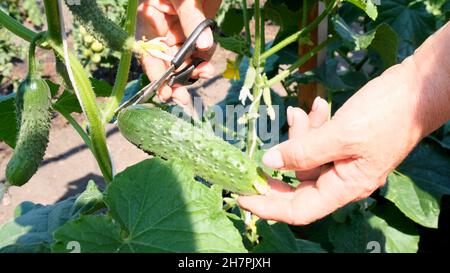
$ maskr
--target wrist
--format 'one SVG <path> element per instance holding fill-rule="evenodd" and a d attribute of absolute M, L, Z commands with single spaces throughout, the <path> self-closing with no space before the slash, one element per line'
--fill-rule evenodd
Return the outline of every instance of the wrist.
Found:
<path fill-rule="evenodd" d="M 448 24 L 431 36 L 417 49 L 413 55 L 406 59 L 402 64 L 408 68 L 404 70 L 411 74 L 412 84 L 411 89 L 414 99 L 413 106 L 415 106 L 414 113 L 416 123 L 419 130 L 421 138 L 426 136 L 441 126 L 450 119 L 450 61 L 448 57 L 450 52 L 447 48 L 446 41 L 450 40 L 450 25 Z"/>

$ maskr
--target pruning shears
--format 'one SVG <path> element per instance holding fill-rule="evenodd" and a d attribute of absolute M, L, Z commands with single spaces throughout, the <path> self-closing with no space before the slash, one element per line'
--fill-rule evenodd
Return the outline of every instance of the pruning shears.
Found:
<path fill-rule="evenodd" d="M 115 115 L 119 113 L 123 109 L 129 106 L 144 103 L 151 97 L 152 93 L 158 90 L 163 84 L 167 84 L 168 86 L 172 86 L 176 84 L 185 85 L 192 85 L 198 80 L 191 78 L 193 70 L 204 61 L 199 58 L 195 58 L 183 69 L 174 73 L 184 62 L 188 58 L 189 58 L 196 49 L 196 43 L 201 33 L 208 27 L 214 28 L 215 23 L 212 19 L 207 19 L 200 23 L 186 40 L 182 46 L 172 59 L 170 67 L 166 71 L 158 80 L 152 82 L 144 87 L 128 100 L 121 104 L 115 111 Z"/>

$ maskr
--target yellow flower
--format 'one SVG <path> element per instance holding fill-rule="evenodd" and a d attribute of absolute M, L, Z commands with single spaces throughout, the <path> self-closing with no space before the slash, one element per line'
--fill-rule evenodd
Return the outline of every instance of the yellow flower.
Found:
<path fill-rule="evenodd" d="M 169 47 L 163 42 L 167 39 L 164 37 L 158 37 L 151 40 L 147 40 L 144 36 L 141 40 L 137 42 L 139 47 L 144 51 L 144 54 L 149 54 L 156 58 L 157 58 L 170 62 L 172 59 L 174 57 L 167 54 L 169 51 Z"/>
<path fill-rule="evenodd" d="M 236 62 L 236 61 L 231 60 L 227 59 L 227 63 L 226 70 L 222 73 L 223 77 L 232 80 L 239 80 L 240 78 L 239 72 L 239 68 Z"/>

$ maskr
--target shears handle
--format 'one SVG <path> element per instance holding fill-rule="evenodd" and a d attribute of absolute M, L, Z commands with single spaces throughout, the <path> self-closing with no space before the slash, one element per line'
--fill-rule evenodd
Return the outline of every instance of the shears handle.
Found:
<path fill-rule="evenodd" d="M 200 23 L 186 40 L 183 45 L 172 59 L 171 64 L 177 69 L 183 64 L 186 59 L 192 55 L 192 54 L 196 49 L 196 43 L 199 37 L 204 30 L 209 27 L 214 28 L 215 24 L 214 20 L 208 19 L 207 19 Z"/>
<path fill-rule="evenodd" d="M 197 80 L 192 78 L 191 77 L 194 70 L 200 63 L 204 62 L 204 60 L 199 58 L 195 58 L 186 67 L 179 71 L 175 73 L 168 79 L 167 84 L 167 85 L 171 87 L 175 85 L 176 84 L 185 86 L 194 84 Z"/>

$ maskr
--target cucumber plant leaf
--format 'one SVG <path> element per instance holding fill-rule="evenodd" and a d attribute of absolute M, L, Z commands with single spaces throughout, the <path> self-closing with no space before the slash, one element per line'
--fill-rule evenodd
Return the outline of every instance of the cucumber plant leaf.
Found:
<path fill-rule="evenodd" d="M 387 185 L 383 187 L 381 192 L 383 196 L 392 202 L 408 217 L 417 223 L 430 228 L 437 228 L 440 209 L 439 198 L 436 197 L 420 188 L 411 178 L 399 172 L 394 172 L 388 175 Z"/>
<path fill-rule="evenodd" d="M 380 56 L 384 63 L 386 68 L 387 68 L 393 65 L 397 62 L 398 43 L 398 38 L 396 33 L 387 23 L 383 23 L 370 30 L 365 33 L 358 33 L 349 26 L 338 14 L 331 19 L 335 30 L 342 39 L 348 46 L 351 50 L 372 49 Z"/>
<path fill-rule="evenodd" d="M 370 0 L 345 0 L 343 1 L 348 2 L 354 5 L 364 11 L 372 20 L 376 20 L 376 19 L 378 15 L 378 11 L 374 1 Z"/>
<path fill-rule="evenodd" d="M 244 27 L 243 12 L 243 10 L 234 8 L 230 8 L 224 15 L 224 19 L 220 25 L 220 30 L 224 32 L 227 35 L 231 36 L 240 34 Z M 249 17 L 250 18 L 251 17 L 252 9 L 248 9 Z"/>
<path fill-rule="evenodd" d="M 52 205 L 43 205 L 30 202 L 24 202 L 18 205 L 15 210 L 15 218 L 1 225 L 0 226 L 0 253 L 19 252 L 21 253 L 26 252 L 50 252 L 50 247 L 53 241 L 53 232 L 69 220 L 78 218 L 79 216 L 97 209 L 103 207 L 103 195 L 99 190 L 93 181 L 90 181 L 85 191 L 78 196 L 74 196 Z"/>
<path fill-rule="evenodd" d="M 180 163 L 153 158 L 139 163 L 118 174 L 108 188 L 105 200 L 112 219 L 105 216 L 86 216 L 67 223 L 55 232 L 55 243 L 52 249 L 57 252 L 67 252 L 66 246 L 69 241 L 76 241 L 80 243 L 81 252 L 229 252 L 247 252 L 242 242 L 242 238 L 222 209 L 222 198 L 220 193 L 194 180 L 192 171 Z"/>
<path fill-rule="evenodd" d="M 214 34 L 214 38 L 220 45 L 222 47 L 230 51 L 237 53 L 238 55 L 249 56 L 250 52 L 248 48 L 246 39 L 242 36 L 238 34 L 231 36 L 227 36 L 223 37 L 216 34 Z"/>
<path fill-rule="evenodd" d="M 82 110 L 76 95 L 72 90 L 68 90 L 66 89 L 59 97 L 54 104 L 55 105 L 64 109 L 70 113 L 76 112 L 74 113 L 81 113 Z M 90 77 L 90 81 L 92 85 L 94 92 L 97 97 L 109 97 L 112 91 L 112 86 L 105 81 L 99 80 Z"/>
<path fill-rule="evenodd" d="M 387 203 L 383 204 L 379 204 L 371 211 L 372 213 L 368 218 L 368 222 L 372 229 L 369 238 L 374 242 L 381 242 L 381 251 L 391 253 L 413 253 L 417 252 L 420 238 L 414 223 L 405 217 L 397 207 L 391 203 Z M 370 253 L 370 243 L 367 247 Z"/>
<path fill-rule="evenodd" d="M 376 31 L 373 39 L 370 44 L 369 48 L 375 51 L 381 58 L 384 62 L 385 68 L 387 68 L 397 63 L 397 54 L 399 46 L 399 41 L 397 33 L 386 23 L 382 23 L 376 27 Z"/>
<path fill-rule="evenodd" d="M 426 138 L 431 139 L 436 142 L 443 148 L 447 150 L 450 150 L 450 121 L 445 124 L 438 130 L 433 134 L 428 136 L 429 137 Z"/>
<path fill-rule="evenodd" d="M 49 252 L 53 239 L 52 235 L 55 230 L 71 218 L 70 212 L 76 197 L 72 197 L 53 205 L 45 206 L 37 204 L 31 204 L 28 202 L 26 211 L 16 213 L 20 216 L 0 226 L 0 252 L 8 253 L 13 252 L 23 253 L 24 252 Z"/>
<path fill-rule="evenodd" d="M 384 214 L 395 215 L 394 223 L 383 218 L 363 206 L 353 203 L 342 208 L 345 212 L 346 218 L 338 218 L 345 221 L 335 221 L 331 223 L 328 229 L 328 235 L 334 252 L 359 253 L 378 252 L 416 252 L 418 248 L 419 236 L 412 221 L 408 220 L 394 205 L 384 206 L 380 211 Z"/>
<path fill-rule="evenodd" d="M 15 102 L 15 93 L 5 96 L 0 96 L 0 141 L 4 141 L 8 145 L 14 149 L 16 141 L 18 130 L 18 126 L 16 117 Z"/>
<path fill-rule="evenodd" d="M 355 32 L 338 14 L 331 19 L 335 30 L 344 41 L 353 44 L 353 50 L 359 50 L 368 48 L 372 41 L 375 37 L 376 29 L 362 34 Z"/>
<path fill-rule="evenodd" d="M 410 177 L 419 187 L 428 192 L 436 195 L 440 197 L 445 194 L 450 194 L 450 185 L 448 182 L 450 179 L 450 155 L 448 150 L 444 149 L 437 143 L 429 139 L 423 139 L 400 165 L 397 169 L 400 172 Z"/>
<path fill-rule="evenodd" d="M 449 151 L 443 148 L 437 143 L 430 139 L 424 139 L 410 154 L 397 169 L 397 171 L 390 175 L 386 186 L 382 189 L 381 193 L 392 202 L 407 216 L 419 224 L 428 227 L 437 228 L 438 221 L 440 210 L 440 201 L 443 194 L 450 194 L 450 186 L 448 182 L 450 179 L 450 162 Z"/>
<path fill-rule="evenodd" d="M 262 237 L 259 244 L 254 248 L 252 252 L 259 253 L 275 253 L 322 253 L 327 252 L 317 243 L 301 239 L 296 239 L 294 235 L 287 224 L 282 223 L 278 222 L 270 222 L 263 220 L 259 220 L 257 223 L 258 234 Z"/>
<path fill-rule="evenodd" d="M 300 21 L 300 14 L 299 10 L 295 10 L 289 7 L 286 3 L 282 3 L 275 1 L 270 0 L 265 3 L 264 7 L 265 17 L 270 20 L 271 20 L 278 25 L 283 29 L 287 28 L 291 26 L 296 26 L 297 28 Z"/>
<path fill-rule="evenodd" d="M 434 17 L 426 11 L 425 7 L 421 1 L 407 0 L 383 0 L 382 3 L 379 7 L 379 15 L 375 24 L 386 23 L 395 30 L 399 37 L 399 52 L 401 60 L 412 54 L 415 49 L 435 30 L 436 26 Z"/>

